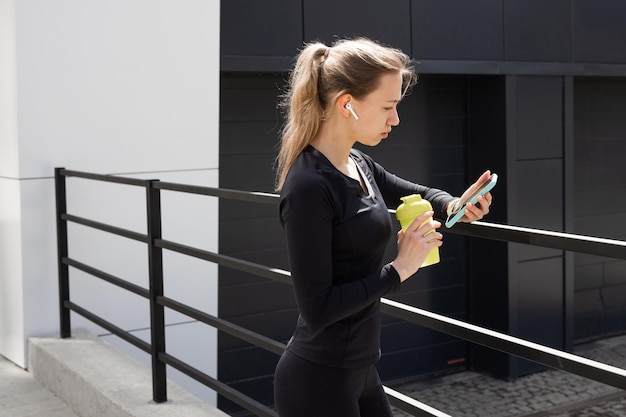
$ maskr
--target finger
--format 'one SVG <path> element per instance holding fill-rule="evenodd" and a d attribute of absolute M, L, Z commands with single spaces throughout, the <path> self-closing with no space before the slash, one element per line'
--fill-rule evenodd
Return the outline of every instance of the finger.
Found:
<path fill-rule="evenodd" d="M 481 219 L 483 215 L 482 209 L 476 206 L 477 205 L 470 204 L 468 203 L 466 207 L 465 216 L 469 222 L 473 222 L 473 221 Z"/>
<path fill-rule="evenodd" d="M 416 234 L 420 236 L 424 236 L 427 234 L 431 233 L 437 229 L 441 227 L 441 223 L 438 221 L 431 219 L 423 223 L 415 232 Z"/>
<path fill-rule="evenodd" d="M 493 198 L 493 197 L 490 192 L 489 192 L 482 196 L 480 197 L 482 198 L 486 201 L 488 205 L 491 205 Z"/>
<path fill-rule="evenodd" d="M 476 211 L 473 211 L 473 215 L 476 216 L 476 220 L 479 220 L 489 213 L 489 205 L 487 202 L 483 202 L 483 204 L 476 206 L 475 207 Z"/>
<path fill-rule="evenodd" d="M 488 213 L 491 202 L 486 198 L 482 196 L 479 196 L 478 199 L 477 203 L 475 206 L 481 211 L 483 215 Z"/>
<path fill-rule="evenodd" d="M 400 243 L 403 239 L 405 235 L 405 231 L 401 229 L 397 232 L 397 244 L 399 245 Z"/>
<path fill-rule="evenodd" d="M 475 182 L 473 185 L 473 188 L 477 188 L 478 187 L 483 183 L 488 180 L 488 179 L 491 174 L 490 170 L 485 170 L 487 171 L 483 172 Z"/>
<path fill-rule="evenodd" d="M 479 177 L 463 194 L 461 197 L 463 199 L 470 195 L 484 183 L 488 179 L 491 174 L 490 170 L 488 170 L 483 173 Z"/>
<path fill-rule="evenodd" d="M 430 219 L 431 219 L 434 214 L 434 211 L 428 211 L 419 216 L 407 227 L 406 232 L 414 232 L 420 228 L 422 224 Z"/>
<path fill-rule="evenodd" d="M 438 243 L 442 242 L 443 236 L 441 233 L 437 232 L 433 233 L 432 233 L 425 236 L 425 237 L 429 238 L 428 243 L 434 243 L 438 244 Z"/>
<path fill-rule="evenodd" d="M 487 180 L 491 174 L 491 171 L 489 170 L 485 170 L 487 171 L 483 172 L 477 181 L 477 183 L 481 183 Z"/>

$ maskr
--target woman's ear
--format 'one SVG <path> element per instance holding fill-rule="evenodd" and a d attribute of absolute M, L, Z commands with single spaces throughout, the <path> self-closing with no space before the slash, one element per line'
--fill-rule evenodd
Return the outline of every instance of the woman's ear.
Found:
<path fill-rule="evenodd" d="M 343 116 L 348 117 L 354 117 L 358 119 L 355 115 L 353 110 L 351 106 L 351 102 L 354 98 L 349 94 L 342 94 L 337 100 L 336 105 L 339 111 Z"/>

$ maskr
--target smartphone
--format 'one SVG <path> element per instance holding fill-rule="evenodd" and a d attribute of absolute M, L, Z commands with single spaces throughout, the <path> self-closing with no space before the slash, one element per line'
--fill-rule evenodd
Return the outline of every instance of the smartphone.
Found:
<path fill-rule="evenodd" d="M 498 177 L 496 173 L 492 173 L 473 193 L 465 197 L 464 199 L 456 201 L 448 218 L 445 223 L 446 227 L 448 228 L 452 227 L 455 223 L 463 217 L 468 203 L 474 204 L 478 201 L 478 197 L 486 194 L 496 185 Z"/>

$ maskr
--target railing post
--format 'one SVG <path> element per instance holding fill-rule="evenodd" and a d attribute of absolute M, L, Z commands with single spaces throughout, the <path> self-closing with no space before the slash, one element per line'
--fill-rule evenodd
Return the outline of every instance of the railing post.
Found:
<path fill-rule="evenodd" d="M 166 374 L 166 364 L 159 359 L 160 354 L 165 352 L 165 328 L 164 307 L 157 303 L 157 298 L 163 296 L 163 272 L 162 249 L 155 245 L 155 239 L 161 239 L 161 209 L 160 190 L 154 187 L 154 183 L 159 180 L 149 180 L 146 187 L 147 195 L 148 245 L 150 301 L 151 340 L 153 400 L 158 403 L 167 401 Z"/>
<path fill-rule="evenodd" d="M 69 267 L 64 261 L 68 256 L 68 232 L 67 223 L 62 217 L 67 211 L 66 178 L 63 172 L 65 168 L 55 168 L 55 187 L 56 209 L 57 235 L 57 252 L 58 274 L 59 300 L 60 322 L 60 338 L 71 338 L 71 332 L 70 309 L 65 306 L 65 302 L 69 300 L 70 295 L 69 278 Z"/>

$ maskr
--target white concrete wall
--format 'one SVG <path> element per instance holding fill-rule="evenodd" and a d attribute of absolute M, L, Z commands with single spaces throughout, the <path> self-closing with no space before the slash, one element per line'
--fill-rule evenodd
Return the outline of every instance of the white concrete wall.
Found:
<path fill-rule="evenodd" d="M 14 1 L 0 0 L 0 353 L 11 358 L 20 357 L 20 363 L 24 364 L 23 354 L 24 350 L 23 335 L 22 294 L 22 285 L 21 280 L 22 268 L 21 262 L 12 261 L 21 258 L 20 186 L 17 180 L 18 164 L 17 104 L 17 90 L 16 45 Z"/>
<path fill-rule="evenodd" d="M 219 73 L 219 0 L 0 0 L 0 353 L 22 367 L 27 365 L 27 338 L 58 333 L 59 326 L 53 169 L 60 166 L 70 169 L 211 186 L 218 185 Z M 69 212 L 142 232 L 146 231 L 144 191 L 130 187 L 105 185 L 78 179 L 68 179 Z M 146 246 L 74 225 L 70 226 L 70 256 L 137 283 L 147 285 Z M 163 192 L 164 237 L 217 252 L 217 202 L 210 198 Z M 72 269 L 70 273 L 72 298 L 121 327 L 143 336 L 149 326 L 148 304 Z M 217 313 L 217 267 L 169 254 L 165 254 L 166 293 L 213 314 Z M 168 314 L 168 343 L 182 359 L 201 363 L 205 372 L 216 375 L 216 332 L 203 329 L 180 315 Z M 103 332 L 73 313 L 72 328 L 85 327 L 99 335 Z M 142 361 L 143 353 L 133 348 L 123 347 Z M 202 348 L 190 348 L 192 340 L 204 343 Z M 111 337 L 111 343 L 124 347 Z"/>

